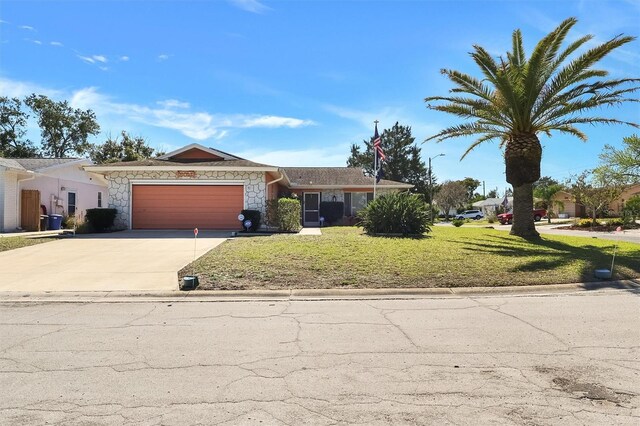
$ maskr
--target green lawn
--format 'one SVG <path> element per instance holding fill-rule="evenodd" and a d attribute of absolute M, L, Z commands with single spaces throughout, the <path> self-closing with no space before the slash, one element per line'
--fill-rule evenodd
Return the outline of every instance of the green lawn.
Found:
<path fill-rule="evenodd" d="M 346 227 L 324 228 L 322 236 L 277 235 L 269 237 L 239 238 L 225 242 L 182 270 L 180 276 L 195 273 L 204 289 L 348 288 L 493 286 L 568 283 L 594 280 L 593 269 L 610 267 L 614 242 L 581 237 L 545 236 L 538 242 L 529 242 L 493 229 L 472 228 L 434 227 L 430 236 L 420 239 L 387 238 L 366 236 L 359 228 Z M 618 248 L 615 273 L 616 279 L 640 278 L 640 245 L 621 242 Z"/>
<path fill-rule="evenodd" d="M 0 237 L 0 252 L 11 250 L 23 247 L 30 246 L 47 242 L 55 240 L 57 238 L 47 237 L 26 238 L 24 237 L 17 236 L 15 237 Z"/>

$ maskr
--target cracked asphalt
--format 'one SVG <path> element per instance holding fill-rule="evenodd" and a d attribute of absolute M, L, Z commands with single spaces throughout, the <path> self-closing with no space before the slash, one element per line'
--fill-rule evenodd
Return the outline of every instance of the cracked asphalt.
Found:
<path fill-rule="evenodd" d="M 298 425 L 303 424 L 506 424 L 529 425 L 566 424 L 640 424 L 640 291 L 605 290 L 591 292 L 533 295 L 451 296 L 412 299 L 236 301 L 218 302 L 156 300 L 121 303 L 0 302 L 0 424 L 23 425 L 46 424 L 84 425 L 93 424 L 179 425 L 214 424 Z"/>

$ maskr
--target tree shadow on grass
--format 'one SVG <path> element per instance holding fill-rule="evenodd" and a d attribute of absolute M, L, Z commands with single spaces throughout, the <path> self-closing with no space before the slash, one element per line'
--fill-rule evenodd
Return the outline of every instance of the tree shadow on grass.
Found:
<path fill-rule="evenodd" d="M 522 240 L 501 236 L 487 236 L 484 243 L 464 242 L 462 250 L 473 252 L 482 251 L 502 256 L 530 259 L 519 263 L 517 267 L 511 268 L 509 272 L 518 272 L 543 273 L 553 269 L 570 265 L 581 260 L 581 266 L 579 272 L 579 279 L 586 284 L 582 286 L 587 290 L 592 290 L 604 287 L 625 289 L 640 295 L 640 287 L 636 285 L 626 285 L 614 280 L 632 280 L 637 278 L 640 271 L 640 256 L 617 252 L 616 257 L 613 281 L 609 281 L 610 285 L 603 283 L 601 279 L 594 276 L 595 269 L 610 269 L 615 242 L 605 246 L 598 246 L 590 245 L 576 246 L 561 242 L 544 238 L 533 240 Z M 633 281 L 640 284 L 640 280 Z"/>

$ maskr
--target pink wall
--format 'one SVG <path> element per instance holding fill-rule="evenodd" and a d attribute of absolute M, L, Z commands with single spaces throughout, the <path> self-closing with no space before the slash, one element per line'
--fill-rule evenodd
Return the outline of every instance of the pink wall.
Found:
<path fill-rule="evenodd" d="M 85 218 L 86 209 L 98 207 L 98 192 L 102 193 L 102 207 L 108 207 L 108 193 L 106 185 L 100 176 L 81 170 L 77 165 L 51 171 L 44 175 L 40 175 L 34 179 L 20 182 L 20 189 L 34 189 L 40 191 L 40 203 L 47 207 L 47 213 L 68 215 L 68 192 L 76 192 L 76 216 Z M 57 197 L 60 201 L 56 203 L 53 197 Z"/>

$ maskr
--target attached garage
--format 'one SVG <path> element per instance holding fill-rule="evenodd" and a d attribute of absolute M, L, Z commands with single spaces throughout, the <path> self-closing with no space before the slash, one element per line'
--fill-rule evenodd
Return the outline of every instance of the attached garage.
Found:
<path fill-rule="evenodd" d="M 236 217 L 244 207 L 244 185 L 202 185 L 150 184 L 132 184 L 131 212 L 133 229 L 189 229 L 197 227 L 203 229 L 239 229 L 241 225 Z"/>

